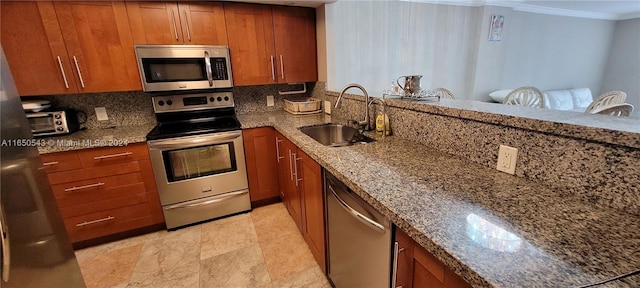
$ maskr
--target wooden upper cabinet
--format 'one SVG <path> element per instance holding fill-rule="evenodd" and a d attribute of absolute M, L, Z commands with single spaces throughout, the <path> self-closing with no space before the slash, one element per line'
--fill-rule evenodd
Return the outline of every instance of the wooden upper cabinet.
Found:
<path fill-rule="evenodd" d="M 273 6 L 273 14 L 275 41 L 279 76 L 278 82 L 284 83 L 313 82 L 317 81 L 316 39 L 315 16 L 315 9 L 297 7 Z"/>
<path fill-rule="evenodd" d="M 307 82 L 317 81 L 316 39 L 315 28 L 315 10 L 311 8 L 276 6 L 270 6 L 251 4 L 224 3 L 225 13 L 234 80 L 236 86 L 282 83 Z"/>
<path fill-rule="evenodd" d="M 227 29 L 234 81 L 234 86 L 247 85 L 272 84 L 276 83 L 276 69 L 272 14 L 270 6 L 251 4 L 225 3 L 224 6 Z"/>
<path fill-rule="evenodd" d="M 184 41 L 185 44 L 201 45 L 225 45 L 228 43 L 223 4 L 210 2 L 181 2 L 178 4 L 180 13 Z"/>
<path fill-rule="evenodd" d="M 127 13 L 131 26 L 131 30 L 135 44 L 181 44 L 204 45 L 227 45 L 227 37 L 223 6 L 223 3 L 203 2 L 126 2 Z"/>
<path fill-rule="evenodd" d="M 69 58 L 76 70 L 78 91 L 85 92 L 120 91 L 141 90 L 141 85 L 138 73 L 133 44 L 124 2 L 54 2 L 55 11 L 67 48 Z"/>
<path fill-rule="evenodd" d="M 66 47 L 56 17 L 52 2 L 44 2 L 2 1 L 0 5 L 0 16 L 1 42 L 13 76 L 18 92 L 22 96 L 73 93 L 77 93 L 75 73 L 72 69 L 72 64 L 69 60 Z"/>

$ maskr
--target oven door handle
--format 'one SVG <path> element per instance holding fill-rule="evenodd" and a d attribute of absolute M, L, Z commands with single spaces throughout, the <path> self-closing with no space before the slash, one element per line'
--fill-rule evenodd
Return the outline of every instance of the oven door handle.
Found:
<path fill-rule="evenodd" d="M 244 195 L 250 192 L 248 190 L 243 190 L 235 192 L 227 193 L 210 200 L 200 202 L 192 201 L 187 202 L 163 207 L 163 209 L 168 210 L 178 209 L 185 208 L 191 208 L 208 205 L 228 200 L 228 199 Z"/>
<path fill-rule="evenodd" d="M 227 141 L 236 139 L 242 136 L 242 132 L 233 132 L 231 133 L 226 133 L 219 135 L 211 135 L 186 139 L 168 139 L 148 142 L 148 148 L 151 150 L 165 150 L 178 149 L 208 145 L 224 143 Z"/>

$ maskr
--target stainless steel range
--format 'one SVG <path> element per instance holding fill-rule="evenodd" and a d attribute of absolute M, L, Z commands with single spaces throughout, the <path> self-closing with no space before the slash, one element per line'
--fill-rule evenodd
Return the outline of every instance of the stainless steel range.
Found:
<path fill-rule="evenodd" d="M 251 209 L 241 127 L 235 115 L 233 96 L 231 92 L 218 92 L 214 93 L 187 94 L 152 97 L 158 125 L 147 136 L 150 156 L 167 227 L 171 229 L 198 222 L 249 210 Z"/>

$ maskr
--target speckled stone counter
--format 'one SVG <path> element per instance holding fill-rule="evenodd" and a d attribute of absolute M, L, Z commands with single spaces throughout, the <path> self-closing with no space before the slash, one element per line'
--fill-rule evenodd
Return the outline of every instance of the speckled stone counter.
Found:
<path fill-rule="evenodd" d="M 386 216 L 426 249 L 475 287 L 573 287 L 602 280 L 640 268 L 640 219 L 635 215 L 588 203 L 544 185 L 500 172 L 494 169 L 449 155 L 429 147 L 392 136 L 372 143 L 335 148 L 323 146 L 299 131 L 297 127 L 328 122 L 341 123 L 345 121 L 323 115 L 295 116 L 284 113 L 237 115 L 244 128 L 270 126 L 274 127 Z M 640 276 L 623 281 L 614 282 L 604 287 L 640 287 Z"/>
<path fill-rule="evenodd" d="M 46 144 L 38 147 L 39 153 L 42 154 L 83 149 L 114 146 L 122 146 L 133 143 L 146 142 L 146 135 L 154 128 L 155 124 L 145 124 L 141 125 L 117 126 L 114 128 L 95 128 L 79 131 L 68 135 L 53 137 L 42 138 Z"/>

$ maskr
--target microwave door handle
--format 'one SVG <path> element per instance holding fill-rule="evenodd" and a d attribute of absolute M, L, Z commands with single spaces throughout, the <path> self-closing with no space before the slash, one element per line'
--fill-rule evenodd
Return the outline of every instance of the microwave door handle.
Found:
<path fill-rule="evenodd" d="M 211 64 L 208 51 L 206 51 L 204 52 L 206 68 L 207 77 L 209 82 L 209 86 L 212 87 L 214 86 L 213 83 L 212 71 Z"/>

